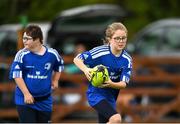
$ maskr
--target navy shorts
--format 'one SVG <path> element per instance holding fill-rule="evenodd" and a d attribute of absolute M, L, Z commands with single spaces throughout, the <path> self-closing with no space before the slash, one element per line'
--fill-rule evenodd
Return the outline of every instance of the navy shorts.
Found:
<path fill-rule="evenodd" d="M 47 123 L 51 122 L 51 113 L 53 112 L 45 111 L 39 111 L 23 105 L 17 105 L 17 109 L 19 117 L 19 122 L 22 123 Z"/>
<path fill-rule="evenodd" d="M 101 101 L 92 107 L 98 112 L 98 117 L 99 123 L 107 123 L 108 122 L 110 117 L 113 116 L 113 115 L 119 113 L 105 100 L 103 100 Z"/>

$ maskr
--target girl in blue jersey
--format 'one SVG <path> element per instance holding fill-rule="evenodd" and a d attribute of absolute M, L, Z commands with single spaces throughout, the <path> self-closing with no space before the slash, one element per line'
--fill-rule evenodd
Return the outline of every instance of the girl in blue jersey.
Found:
<path fill-rule="evenodd" d="M 15 91 L 15 103 L 17 106 L 19 117 L 20 122 L 25 123 L 23 122 L 34 123 L 41 122 L 46 123 L 51 121 L 52 105 L 53 103 L 51 94 L 52 90 L 58 87 L 58 81 L 60 77 L 61 72 L 64 68 L 62 59 L 56 50 L 51 48 L 47 48 L 47 47 L 43 45 L 43 35 L 40 27 L 36 25 L 29 25 L 25 30 L 23 37 L 24 48 L 18 51 L 13 62 L 11 66 L 10 74 L 10 78 L 14 79 L 17 85 Z"/>
<path fill-rule="evenodd" d="M 121 116 L 116 110 L 116 100 L 118 96 L 119 92 L 119 90 L 124 88 L 128 85 L 130 78 L 132 70 L 132 59 L 130 56 L 124 49 L 126 45 L 127 39 L 127 34 L 128 32 L 125 26 L 121 23 L 114 23 L 110 25 L 109 25 L 106 30 L 106 34 L 105 45 L 100 46 L 96 47 L 89 51 L 84 52 L 78 55 L 74 58 L 74 61 L 75 65 L 81 69 L 89 80 L 91 80 L 91 73 L 92 68 L 96 66 L 101 64 L 107 67 L 109 74 L 110 79 L 103 84 L 99 87 L 94 87 L 90 82 L 89 84 L 87 92 L 87 98 L 90 105 L 98 112 L 99 122 L 100 123 L 120 123 L 121 121 Z"/>

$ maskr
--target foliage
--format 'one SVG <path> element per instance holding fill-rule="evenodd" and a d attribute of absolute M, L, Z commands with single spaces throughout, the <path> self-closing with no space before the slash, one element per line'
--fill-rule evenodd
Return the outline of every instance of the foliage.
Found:
<path fill-rule="evenodd" d="M 153 21 L 163 18 L 178 17 L 180 16 L 179 9 L 178 5 L 180 4 L 180 0 L 132 0 L 87 0 L 89 1 L 81 0 L 1 0 L 0 8 L 1 12 L 0 17 L 0 24 L 9 23 L 20 23 L 20 17 L 24 15 L 28 17 L 28 21 L 51 21 L 57 14 L 63 10 L 70 8 L 79 6 L 84 5 L 100 3 L 112 3 L 121 5 L 124 8 L 132 13 L 132 16 L 127 18 L 125 22 L 130 32 L 130 34 L 133 34 L 144 26 Z"/>

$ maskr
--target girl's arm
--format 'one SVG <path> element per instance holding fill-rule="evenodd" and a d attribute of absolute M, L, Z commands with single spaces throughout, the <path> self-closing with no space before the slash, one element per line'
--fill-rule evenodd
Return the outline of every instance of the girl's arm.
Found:
<path fill-rule="evenodd" d="M 76 56 L 73 61 L 76 66 L 82 71 L 83 71 L 86 76 L 88 80 L 91 80 L 91 71 L 92 69 L 87 67 L 83 62 L 84 61 L 78 58 Z"/>

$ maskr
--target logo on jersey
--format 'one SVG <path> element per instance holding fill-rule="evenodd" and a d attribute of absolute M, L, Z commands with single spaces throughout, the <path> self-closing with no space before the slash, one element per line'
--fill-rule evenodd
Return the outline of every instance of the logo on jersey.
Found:
<path fill-rule="evenodd" d="M 40 75 L 40 71 L 36 71 L 36 75 Z"/>
<path fill-rule="evenodd" d="M 19 65 L 17 65 L 16 64 L 15 69 L 20 69 Z"/>
<path fill-rule="evenodd" d="M 34 68 L 34 66 L 26 66 L 26 68 Z"/>
<path fill-rule="evenodd" d="M 35 74 L 36 75 L 28 74 L 27 73 L 27 78 L 36 79 L 47 79 L 49 77 L 47 75 L 43 76 L 45 75 L 39 75 L 41 74 L 40 71 L 36 71 Z"/>
<path fill-rule="evenodd" d="M 46 63 L 44 69 L 49 70 L 51 66 L 51 63 Z"/>
<path fill-rule="evenodd" d="M 83 54 L 85 60 L 86 58 L 87 60 L 88 56 L 87 54 Z"/>
<path fill-rule="evenodd" d="M 127 74 L 130 75 L 131 75 L 131 71 L 128 71 Z"/>
<path fill-rule="evenodd" d="M 115 72 L 110 72 L 111 77 L 113 75 L 115 75 Z"/>
<path fill-rule="evenodd" d="M 32 75 L 28 74 L 27 77 L 33 79 L 47 79 L 49 77 L 47 76 L 40 75 L 40 71 L 36 71 L 36 75 Z"/>

